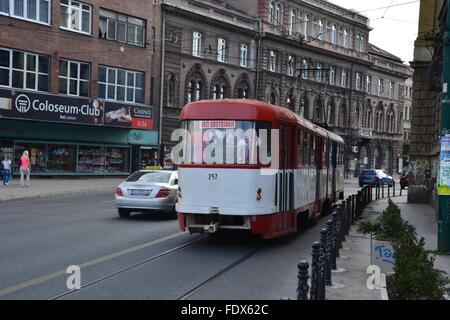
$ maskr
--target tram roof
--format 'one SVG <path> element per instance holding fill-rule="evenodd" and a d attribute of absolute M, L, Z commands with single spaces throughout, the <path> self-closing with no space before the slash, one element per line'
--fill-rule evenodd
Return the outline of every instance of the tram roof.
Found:
<path fill-rule="evenodd" d="M 330 139 L 340 143 L 344 143 L 344 141 L 340 136 L 325 129 L 300 116 L 286 108 L 280 107 L 256 100 L 246 99 L 226 99 L 224 100 L 204 100 L 188 104 L 183 109 L 180 116 L 180 120 L 238 120 L 261 121 L 267 121 L 271 122 L 276 120 L 285 122 L 296 123 L 310 130 Z"/>

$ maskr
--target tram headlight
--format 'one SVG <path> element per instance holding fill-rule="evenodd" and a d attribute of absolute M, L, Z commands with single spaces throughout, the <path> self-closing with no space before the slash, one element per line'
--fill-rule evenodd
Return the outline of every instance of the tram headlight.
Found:
<path fill-rule="evenodd" d="M 263 189 L 259 188 L 257 190 L 257 198 L 256 196 L 257 201 L 260 201 L 262 199 L 261 192 L 262 194 L 262 190 Z"/>

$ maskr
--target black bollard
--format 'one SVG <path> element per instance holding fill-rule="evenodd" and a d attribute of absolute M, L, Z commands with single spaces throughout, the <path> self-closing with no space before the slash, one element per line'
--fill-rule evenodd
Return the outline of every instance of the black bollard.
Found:
<path fill-rule="evenodd" d="M 383 181 L 379 182 L 381 183 L 382 197 L 383 200 L 384 198 L 384 182 Z"/>
<path fill-rule="evenodd" d="M 332 270 L 336 270 L 337 268 L 336 263 L 337 265 L 338 247 L 338 231 L 337 227 L 338 221 L 337 213 L 333 213 L 332 216 L 332 246 L 331 259 L 332 257 L 331 264 Z"/>
<path fill-rule="evenodd" d="M 325 284 L 326 286 L 330 286 L 332 285 L 331 274 L 332 267 L 333 243 L 333 224 L 332 220 L 328 220 L 326 224 L 327 224 L 327 229 L 328 233 L 327 242 L 326 256 L 325 275 Z"/>
<path fill-rule="evenodd" d="M 319 279 L 318 284 L 319 300 L 325 300 L 325 284 L 326 262 L 326 256 L 327 246 L 328 230 L 324 228 L 320 230 L 320 243 L 319 268 Z"/>
<path fill-rule="evenodd" d="M 392 197 L 390 195 L 390 184 L 388 181 L 388 198 Z"/>
<path fill-rule="evenodd" d="M 309 289 L 308 282 L 308 277 L 309 279 L 308 273 L 309 263 L 305 261 L 300 261 L 298 264 L 298 281 L 297 296 L 297 300 L 308 300 L 308 293 Z"/>
<path fill-rule="evenodd" d="M 321 281 L 320 274 L 320 256 L 321 246 L 320 242 L 314 242 L 312 246 L 312 254 L 311 277 L 310 300 L 319 300 L 319 296 L 320 282 Z"/>
<path fill-rule="evenodd" d="M 393 182 L 393 197 L 397 196 L 395 194 L 396 187 L 395 189 L 396 183 L 394 179 Z"/>

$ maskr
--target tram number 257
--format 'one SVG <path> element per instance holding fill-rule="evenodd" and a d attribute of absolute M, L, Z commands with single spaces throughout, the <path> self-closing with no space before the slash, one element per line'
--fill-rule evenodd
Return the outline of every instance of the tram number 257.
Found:
<path fill-rule="evenodd" d="M 208 179 L 212 181 L 217 180 L 218 178 L 218 174 L 208 174 Z"/>

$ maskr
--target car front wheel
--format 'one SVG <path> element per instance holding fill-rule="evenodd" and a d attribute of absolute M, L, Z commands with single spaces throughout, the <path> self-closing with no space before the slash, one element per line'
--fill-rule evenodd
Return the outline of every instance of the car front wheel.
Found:
<path fill-rule="evenodd" d="M 119 208 L 118 211 L 118 215 L 122 218 L 126 218 L 130 216 L 131 212 L 128 210 Z"/>

